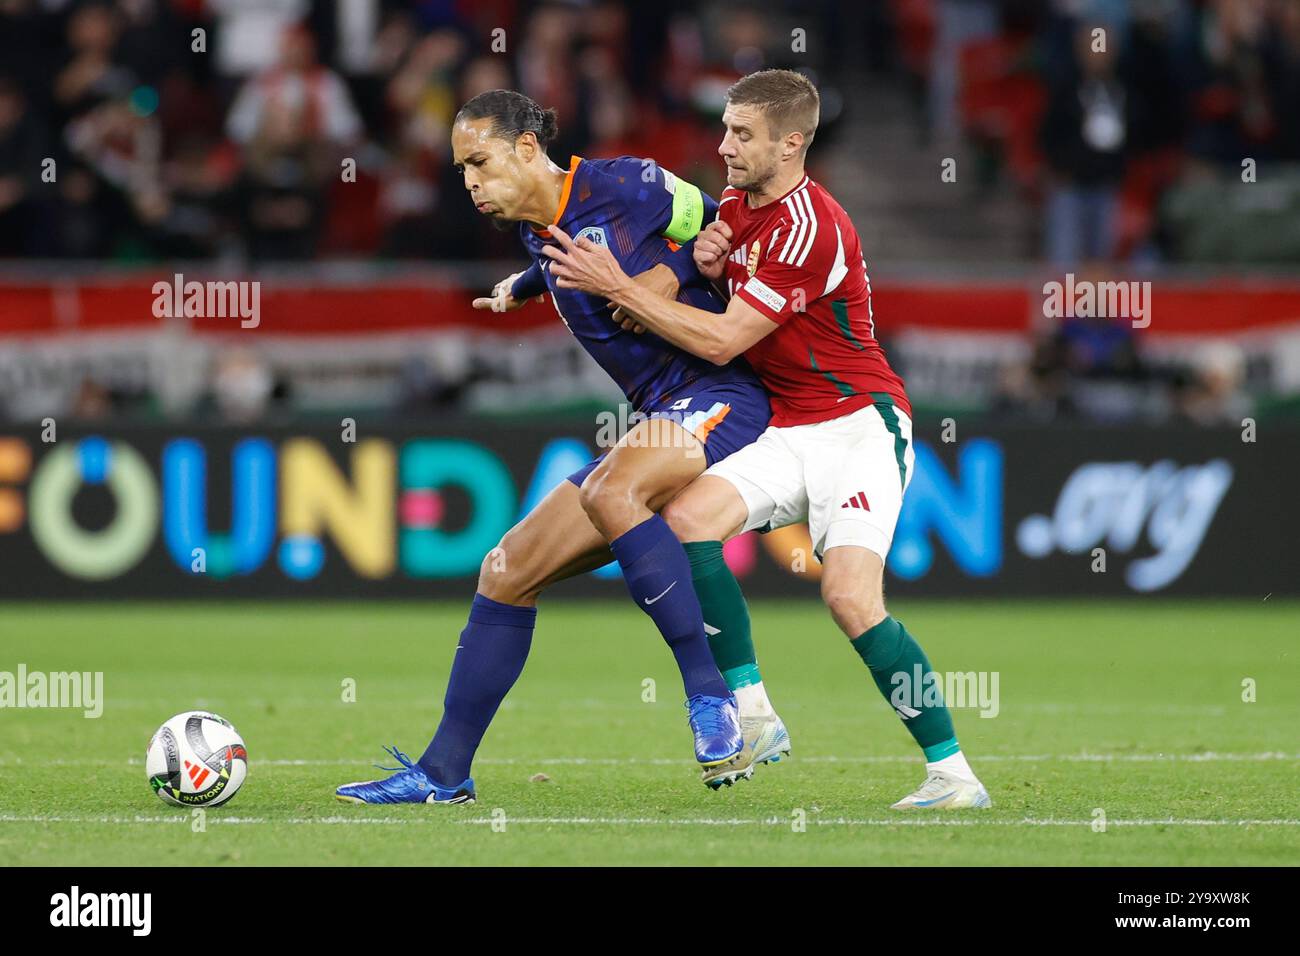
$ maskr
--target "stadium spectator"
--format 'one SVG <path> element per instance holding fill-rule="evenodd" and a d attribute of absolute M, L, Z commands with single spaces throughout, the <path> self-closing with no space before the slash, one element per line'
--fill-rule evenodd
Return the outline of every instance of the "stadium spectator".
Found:
<path fill-rule="evenodd" d="M 303 259 L 314 255 L 325 220 L 323 205 L 324 189 L 337 173 L 342 148 L 357 141 L 363 129 L 345 85 L 335 72 L 317 63 L 314 38 L 303 25 L 287 28 L 282 37 L 282 56 L 277 66 L 247 82 L 232 106 L 226 127 L 231 139 L 244 147 L 245 168 L 240 190 L 241 219 L 253 259 Z"/>
<path fill-rule="evenodd" d="M 1180 391 L 1177 404 L 1181 414 L 1197 424 L 1206 426 L 1239 425 L 1244 417 L 1251 414 L 1252 403 L 1244 388 L 1245 378 L 1245 358 L 1240 348 L 1231 342 L 1215 342 L 1204 345 L 1195 356 L 1190 369 L 1190 379 Z"/>
<path fill-rule="evenodd" d="M 959 55 L 963 46 L 975 40 L 986 39 L 997 35 L 1000 24 L 998 0 L 939 0 L 931 20 L 936 31 L 932 45 L 928 89 L 928 109 L 931 135 L 940 142 L 948 142 L 956 137 L 958 130 L 958 104 L 960 85 Z"/>
<path fill-rule="evenodd" d="M 128 67 L 113 58 L 122 24 L 115 8 L 105 3 L 91 3 L 76 9 L 68 20 L 67 35 L 68 53 L 63 64 L 55 73 L 53 85 L 53 100 L 62 123 L 72 120 L 107 100 L 127 95 L 136 86 L 137 78 Z"/>
<path fill-rule="evenodd" d="M 161 133 L 156 116 L 142 114 L 128 97 L 109 99 L 68 124 L 65 134 L 67 148 L 105 187 L 120 196 L 135 238 L 145 236 L 165 218 L 169 210 L 169 202 L 161 180 Z"/>
<path fill-rule="evenodd" d="M 282 53 L 280 38 L 286 30 L 301 22 L 310 10 L 309 0 L 208 0 L 208 7 L 216 17 L 215 46 L 218 69 L 223 76 L 239 78 L 262 73 L 273 68 Z"/>
<path fill-rule="evenodd" d="M 256 148 L 264 138 L 276 143 L 281 135 L 337 145 L 349 144 L 362 132 L 362 125 L 347 88 L 337 74 L 317 62 L 314 38 L 305 26 L 296 25 L 285 30 L 281 38 L 281 55 L 277 64 L 246 83 L 232 106 L 227 122 L 227 130 L 232 139 L 243 145 Z"/>
<path fill-rule="evenodd" d="M 36 231 L 41 228 L 40 175 L 42 160 L 48 153 L 44 140 L 44 132 L 30 110 L 23 89 L 11 79 L 0 78 L 0 256 L 20 255 L 28 249 L 40 248 Z"/>
<path fill-rule="evenodd" d="M 1074 27 L 1070 55 L 1059 72 L 1049 78 L 1048 102 L 1039 138 L 1049 170 L 1044 227 L 1047 257 L 1054 266 L 1067 269 L 1085 261 L 1103 261 L 1111 258 L 1116 237 L 1115 218 L 1127 154 L 1129 94 L 1117 71 L 1119 34 L 1113 27 L 1098 41 L 1092 23 L 1079 23 Z"/>
<path fill-rule="evenodd" d="M 275 397 L 276 383 L 270 367 L 257 353 L 245 348 L 230 348 L 217 357 L 212 380 L 212 397 L 215 410 L 224 422 L 243 423 L 259 420 L 268 412 Z"/>
<path fill-rule="evenodd" d="M 1279 123 L 1267 84 L 1265 48 L 1271 25 L 1283 5 L 1271 4 L 1266 0 L 1214 0 L 1202 9 L 1193 24 L 1186 64 L 1192 106 L 1188 150 L 1195 159 L 1208 164 L 1237 166 L 1241 159 L 1266 145 L 1276 136 Z"/>

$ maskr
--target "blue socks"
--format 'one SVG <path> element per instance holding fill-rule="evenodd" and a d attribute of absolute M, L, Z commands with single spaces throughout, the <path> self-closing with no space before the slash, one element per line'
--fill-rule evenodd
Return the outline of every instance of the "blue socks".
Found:
<path fill-rule="evenodd" d="M 457 786 L 468 777 L 473 756 L 501 702 L 521 673 L 529 651 L 537 612 L 536 608 L 506 605 L 476 594 L 471 607 L 467 626 L 461 633 L 444 700 L 444 711 L 435 736 L 417 764 L 438 784 L 449 787 Z"/>
<path fill-rule="evenodd" d="M 611 542 L 611 548 L 622 569 L 627 586 L 637 606 L 651 617 L 675 656 L 688 698 L 700 694 L 726 698 L 730 693 L 715 663 L 705 631 L 700 605 L 693 586 L 690 562 L 682 546 L 664 520 L 658 514 L 652 516 Z"/>
<path fill-rule="evenodd" d="M 536 608 L 502 604 L 476 593 L 453 663 L 444 700 L 444 711 L 435 736 L 417 763 L 431 779 L 443 786 L 454 787 L 469 777 L 473 757 L 502 700 L 520 676 L 529 651 L 537 613 Z M 688 697 L 700 694 L 725 698 L 731 694 L 713 659 L 693 583 L 689 558 L 667 524 L 656 514 L 618 538 L 611 545 L 635 603 L 652 618 L 675 657 Z"/>

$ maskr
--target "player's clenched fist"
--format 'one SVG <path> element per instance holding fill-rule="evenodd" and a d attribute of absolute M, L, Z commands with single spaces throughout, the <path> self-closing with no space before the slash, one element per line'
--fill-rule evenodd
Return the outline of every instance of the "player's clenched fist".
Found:
<path fill-rule="evenodd" d="M 710 280 L 717 280 L 721 278 L 727 257 L 730 251 L 732 230 L 726 223 L 719 220 L 708 224 L 696 237 L 693 254 L 695 264 L 701 275 Z"/>
<path fill-rule="evenodd" d="M 500 281 L 493 288 L 490 297 L 478 297 L 473 300 L 473 308 L 498 312 L 512 311 L 521 307 L 527 303 L 528 299 L 518 300 L 511 295 L 511 290 L 515 282 L 523 273 L 522 271 L 513 274 Z"/>

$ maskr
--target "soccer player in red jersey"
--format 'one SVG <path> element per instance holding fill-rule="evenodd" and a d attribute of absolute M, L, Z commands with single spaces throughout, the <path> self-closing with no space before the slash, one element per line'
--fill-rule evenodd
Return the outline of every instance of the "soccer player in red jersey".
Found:
<path fill-rule="evenodd" d="M 734 763 L 704 770 L 704 781 L 714 786 L 752 773 L 754 757 L 763 755 L 762 726 L 772 712 L 758 675 L 743 597 L 721 557 L 722 541 L 749 529 L 768 530 L 806 521 L 822 565 L 821 592 L 827 607 L 926 756 L 927 778 L 918 790 L 894 804 L 895 809 L 988 807 L 992 802 L 959 748 L 950 715 L 935 687 L 943 687 L 920 646 L 883 605 L 883 568 L 914 462 L 910 406 L 902 384 L 876 339 L 869 283 L 859 237 L 846 213 L 826 190 L 807 176 L 803 164 L 819 120 L 819 95 L 810 80 L 793 71 L 767 70 L 743 78 L 729 90 L 719 153 L 726 163 L 728 186 L 719 200 L 718 218 L 697 240 L 695 258 L 702 274 L 725 287 L 729 305 L 723 314 L 711 314 L 644 290 L 626 276 L 606 250 L 559 235 L 560 249 L 547 248 L 558 283 L 601 295 L 636 315 L 647 328 L 680 348 L 721 364 L 744 354 L 771 395 L 772 423 L 758 440 L 710 467 L 671 502 L 663 515 L 690 552 L 704 621 L 720 634 L 710 641 L 724 676 L 744 674 L 735 685 L 747 746 Z M 706 548 L 716 560 L 703 561 Z"/>

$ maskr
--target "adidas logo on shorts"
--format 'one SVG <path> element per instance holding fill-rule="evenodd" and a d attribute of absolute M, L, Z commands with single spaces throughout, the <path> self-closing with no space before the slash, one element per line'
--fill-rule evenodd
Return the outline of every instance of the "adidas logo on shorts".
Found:
<path fill-rule="evenodd" d="M 864 492 L 859 492 L 841 505 L 841 509 L 853 508 L 863 510 L 870 510 L 869 504 Z"/>

